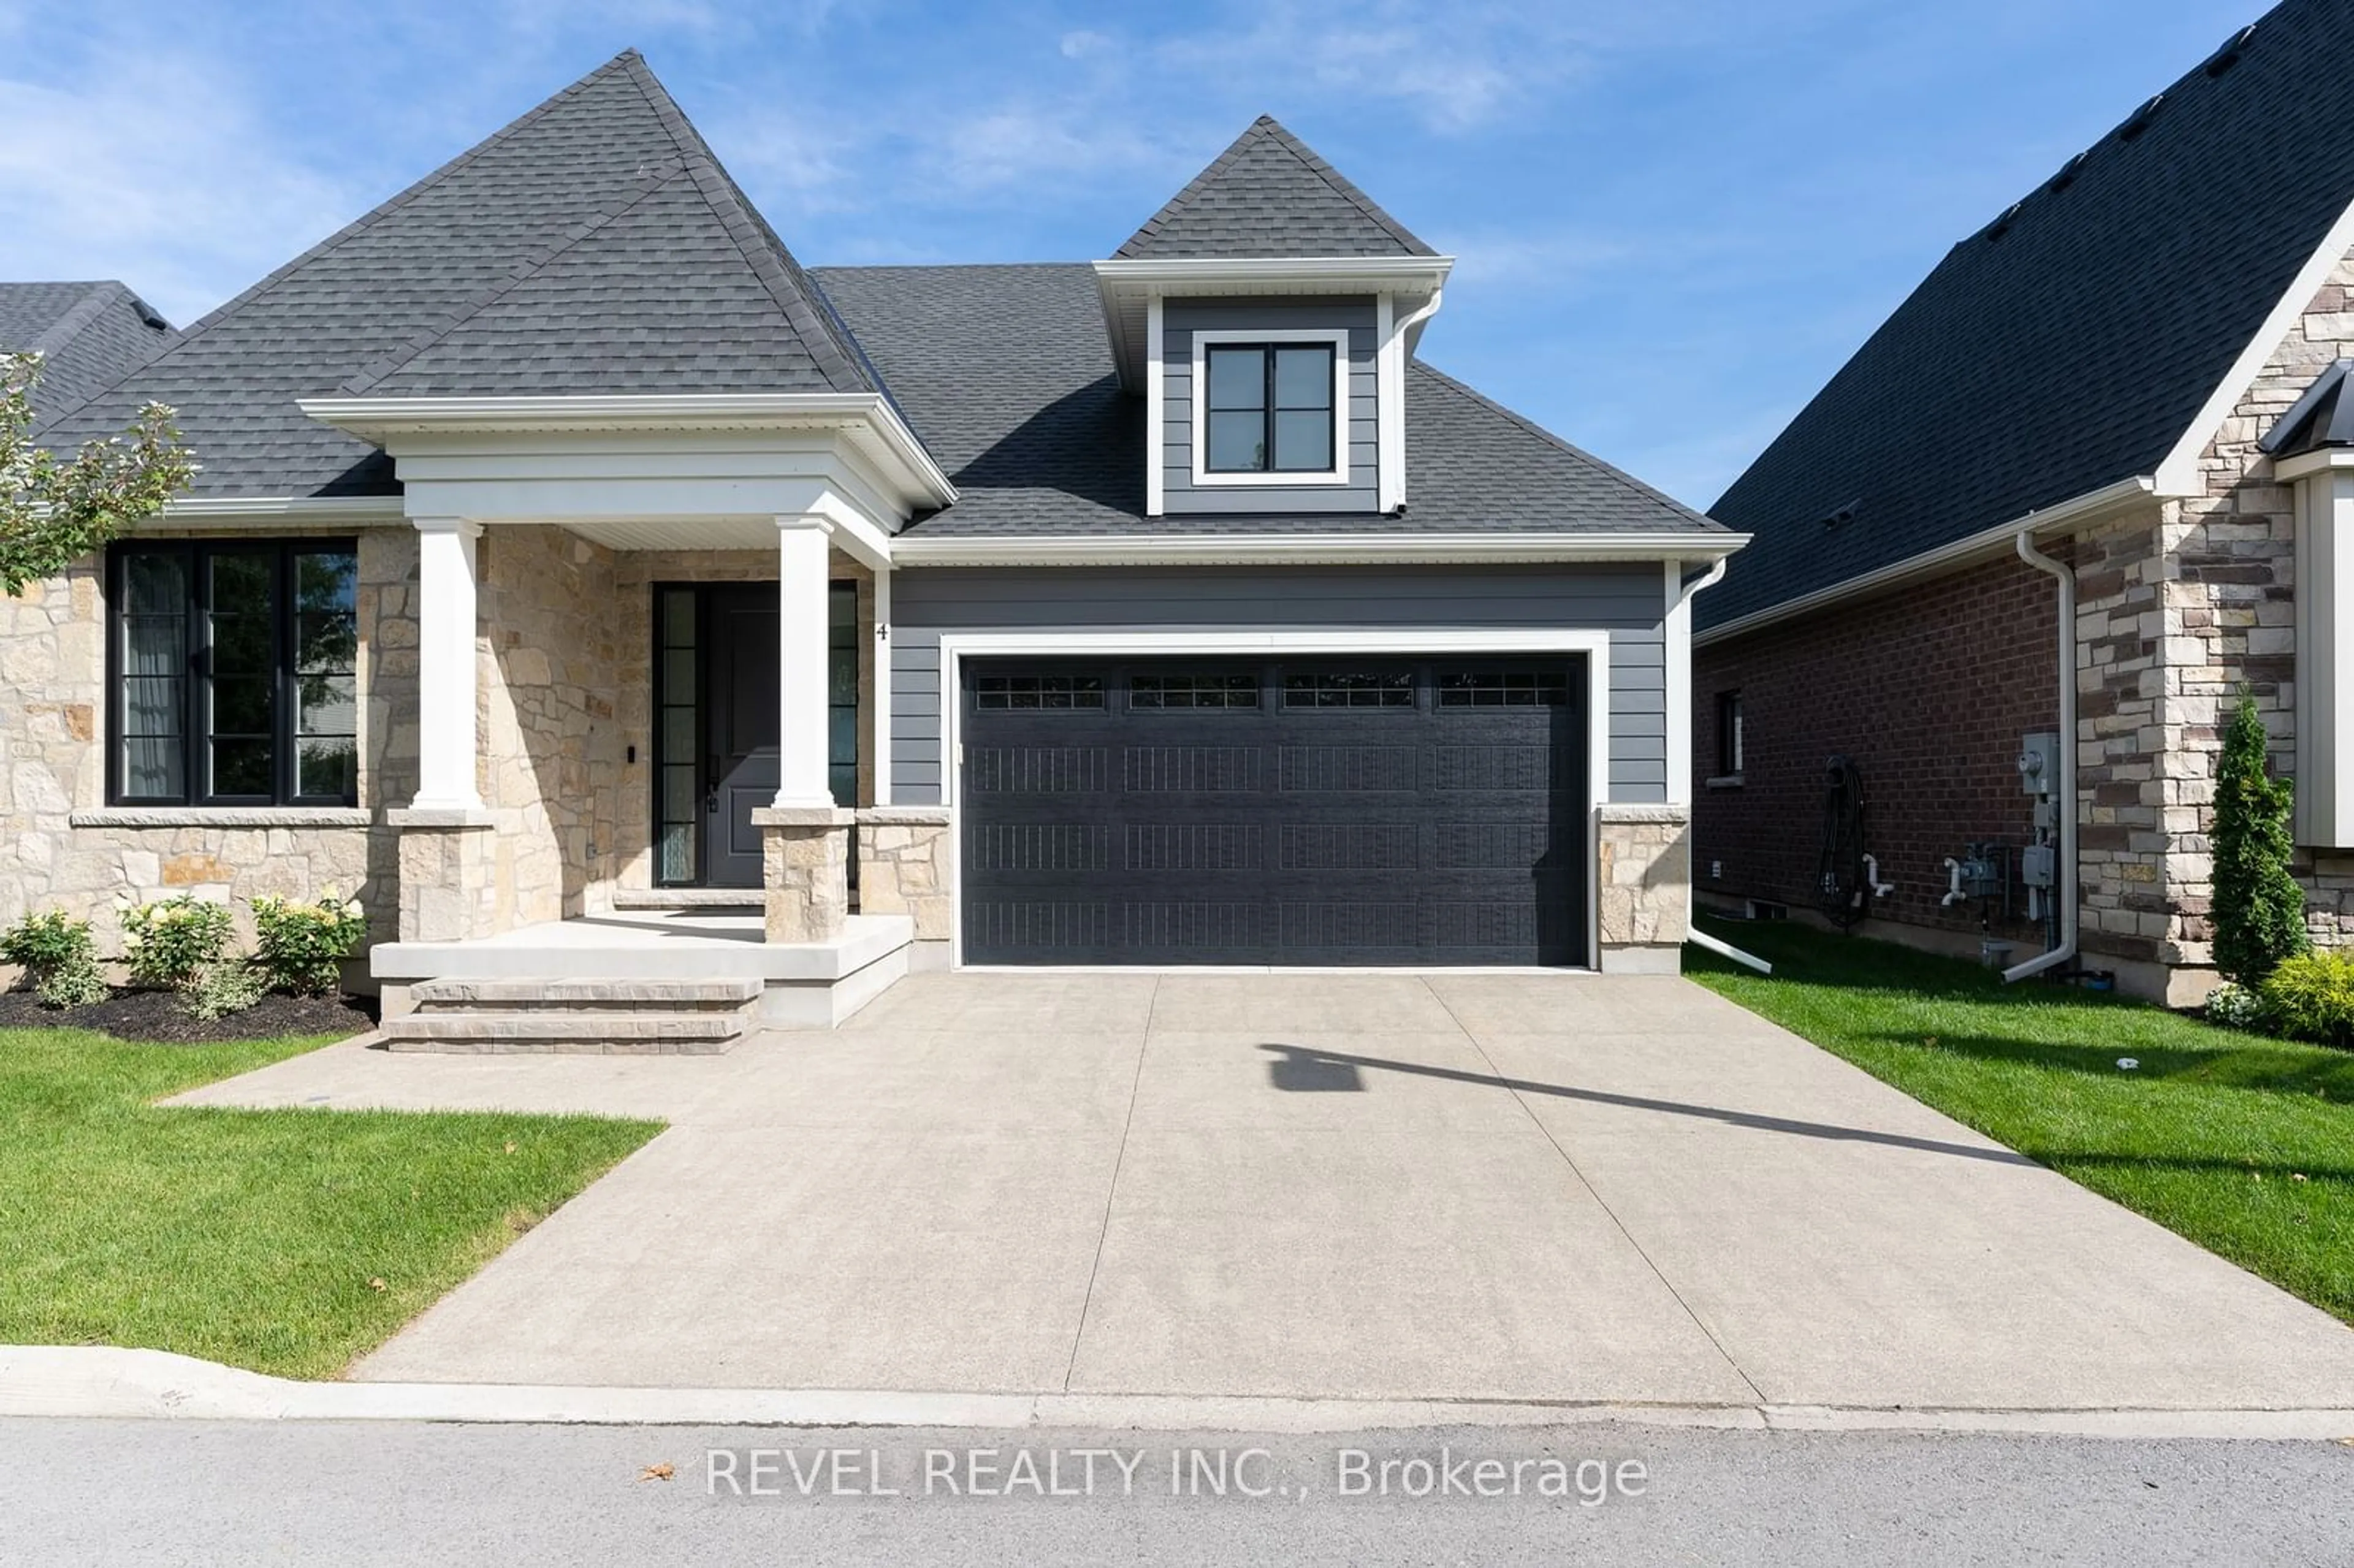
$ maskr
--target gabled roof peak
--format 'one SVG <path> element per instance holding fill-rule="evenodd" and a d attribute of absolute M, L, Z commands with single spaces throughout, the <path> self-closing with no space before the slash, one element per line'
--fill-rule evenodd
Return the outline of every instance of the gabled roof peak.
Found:
<path fill-rule="evenodd" d="M 1119 260 L 1398 256 L 1430 256 L 1434 251 L 1270 115 L 1262 114 L 1116 251 Z"/>
<path fill-rule="evenodd" d="M 883 391 L 845 328 L 634 49 L 624 51 L 192 325 L 148 366 L 80 406 L 62 406 L 42 434 L 60 442 L 116 430 L 147 397 L 172 404 L 204 463 L 199 492 L 276 494 L 384 492 L 392 482 L 387 463 L 365 446 L 304 418 L 297 399 L 323 396 L 472 397 L 804 391 L 845 394 Z"/>

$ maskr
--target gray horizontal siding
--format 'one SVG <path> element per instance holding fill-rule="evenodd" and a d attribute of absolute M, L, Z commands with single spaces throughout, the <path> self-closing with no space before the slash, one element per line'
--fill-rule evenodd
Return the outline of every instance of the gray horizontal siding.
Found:
<path fill-rule="evenodd" d="M 1370 299 L 1171 300 L 1163 307 L 1163 450 L 1164 510 L 1169 513 L 1374 512 L 1378 508 L 1377 456 L 1376 302 Z M 1348 338 L 1350 420 L 1341 437 L 1348 443 L 1350 484 L 1195 486 L 1193 480 L 1193 334 L 1198 330 L 1274 330 L 1279 329 L 1346 330 Z"/>
<path fill-rule="evenodd" d="M 894 574 L 891 653 L 893 799 L 906 804 L 938 803 L 943 784 L 940 634 L 964 631 L 1170 630 L 1543 628 L 1605 630 L 1611 640 L 1609 800 L 1624 802 L 1660 802 L 1667 799 L 1663 583 L 1658 566 L 1634 565 L 1504 569 L 1430 567 L 1231 568 L 910 568 Z"/>

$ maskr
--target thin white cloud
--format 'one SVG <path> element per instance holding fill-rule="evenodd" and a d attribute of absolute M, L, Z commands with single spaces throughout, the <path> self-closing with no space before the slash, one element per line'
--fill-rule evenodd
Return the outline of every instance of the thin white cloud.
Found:
<path fill-rule="evenodd" d="M 1416 5 L 1374 0 L 1371 3 L 1272 5 L 1248 27 L 1207 26 L 1161 39 L 1157 52 L 1168 67 L 1234 87 L 1293 97 L 1307 89 L 1324 98 L 1347 97 L 1404 103 L 1431 130 L 1455 133 L 1485 124 L 1584 68 L 1586 50 L 1558 8 L 1546 5 Z"/>
<path fill-rule="evenodd" d="M 120 277 L 176 323 L 193 320 L 361 209 L 341 182 L 295 158 L 233 91 L 218 69 L 191 58 L 146 59 L 115 50 L 81 86 L 51 88 L 0 79 L 0 277 Z"/>

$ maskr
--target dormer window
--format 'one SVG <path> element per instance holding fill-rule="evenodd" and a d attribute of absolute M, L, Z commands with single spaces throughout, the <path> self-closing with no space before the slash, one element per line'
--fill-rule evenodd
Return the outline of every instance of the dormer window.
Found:
<path fill-rule="evenodd" d="M 1331 331 L 1198 331 L 1193 334 L 1194 475 L 1196 484 L 1286 484 L 1345 482 L 1348 477 L 1342 433 L 1347 422 L 1346 333 Z"/>

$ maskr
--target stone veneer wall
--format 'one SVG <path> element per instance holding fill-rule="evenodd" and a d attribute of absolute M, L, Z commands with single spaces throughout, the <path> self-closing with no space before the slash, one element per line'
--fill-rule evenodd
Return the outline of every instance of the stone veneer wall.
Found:
<path fill-rule="evenodd" d="M 1689 924 L 1691 866 L 1690 812 L 1677 805 L 1606 804 L 1597 809 L 1597 881 L 1601 966 L 1605 972 L 1677 972 Z"/>
<path fill-rule="evenodd" d="M 934 806 L 866 808 L 858 811 L 859 909 L 862 914 L 913 916 L 917 941 L 946 943 L 950 939 L 953 895 L 948 841 L 951 820 L 948 808 Z"/>
<path fill-rule="evenodd" d="M 608 908 L 618 845 L 624 747 L 630 741 L 616 708 L 621 645 L 616 553 L 553 525 L 500 525 L 485 529 L 478 544 L 480 790 L 496 825 L 482 847 L 493 898 L 487 914 L 493 931 Z"/>
<path fill-rule="evenodd" d="M 2333 360 L 2354 355 L 2354 258 L 2346 259 L 2309 304 L 2200 460 L 2204 494 L 2166 502 L 2156 518 L 2082 532 L 2076 541 L 2079 580 L 2080 797 L 2087 808 L 2083 834 L 2084 947 L 2133 963 L 2168 966 L 2136 989 L 2160 990 L 2176 1001 L 2195 1001 L 2211 983 L 2211 824 L 2221 729 L 2243 683 L 2264 713 L 2276 769 L 2294 769 L 2295 524 L 2293 489 L 2280 485 L 2254 443 Z M 2300 858 L 2309 926 L 2323 943 L 2354 942 L 2354 857 L 2327 853 Z"/>
<path fill-rule="evenodd" d="M 353 813 L 310 810 L 106 810 L 104 577 L 95 559 L 0 602 L 0 925 L 32 910 L 57 907 L 94 920 L 101 952 L 119 953 L 121 936 L 112 904 L 119 895 L 142 900 L 181 892 L 240 902 L 263 894 L 306 899 L 329 891 L 361 898 L 376 937 L 392 936 L 397 925 L 397 845 L 389 833 Z M 417 776 L 415 727 L 393 715 L 414 712 L 417 678 L 414 535 L 404 527 L 359 530 L 357 609 L 361 690 L 359 800 L 362 810 L 408 799 Z"/>
<path fill-rule="evenodd" d="M 705 582 L 776 582 L 779 563 L 775 551 L 631 551 L 617 556 L 616 683 L 618 719 L 629 743 L 639 747 L 637 763 L 624 767 L 616 798 L 615 851 L 611 874 L 616 885 L 638 891 L 654 886 L 652 841 L 652 589 L 658 584 Z M 830 557 L 832 581 L 855 581 L 860 633 L 859 696 L 862 718 L 857 780 L 860 801 L 874 800 L 875 734 L 875 606 L 872 571 L 837 551 Z"/>

